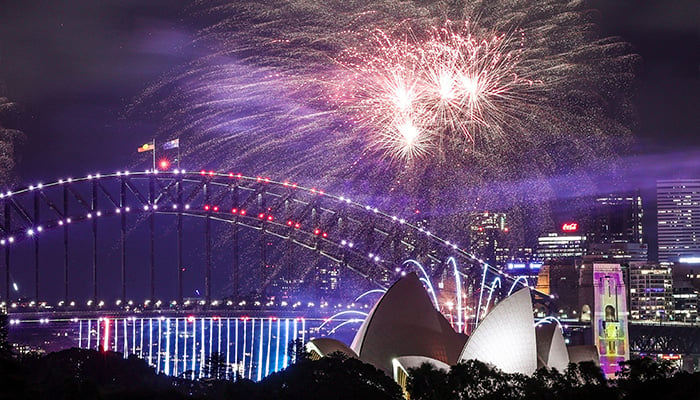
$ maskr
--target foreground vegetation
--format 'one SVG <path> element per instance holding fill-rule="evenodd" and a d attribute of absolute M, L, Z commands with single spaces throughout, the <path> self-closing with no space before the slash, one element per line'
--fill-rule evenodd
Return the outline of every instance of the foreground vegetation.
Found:
<path fill-rule="evenodd" d="M 105 399 L 249 399 L 253 400 L 282 399 L 334 399 L 338 400 L 365 399 L 402 399 L 401 390 L 390 378 L 370 365 L 355 359 L 329 357 L 316 361 L 300 360 L 285 370 L 271 375 L 258 383 L 245 379 L 217 379 L 209 377 L 197 380 L 173 377 L 157 374 L 145 361 L 134 356 L 125 359 L 121 353 L 79 349 L 74 348 L 39 357 L 15 358 L 5 358 L 0 361 L 0 400 L 43 399 L 59 400 L 64 399 Z"/>
<path fill-rule="evenodd" d="M 221 374 L 210 358 L 207 370 L 209 377 L 197 380 L 172 377 L 158 374 L 141 359 L 134 357 L 125 358 L 119 353 L 80 349 L 70 349 L 40 357 L 1 357 L 0 362 L 0 399 L 56 399 L 246 399 L 257 400 L 278 399 L 397 400 L 403 398 L 401 390 L 389 377 L 372 366 L 355 359 L 339 356 L 333 356 L 314 361 L 302 358 L 285 370 L 271 375 L 257 383 L 246 379 L 232 379 L 226 374 Z M 669 364 L 654 362 L 648 359 L 636 359 L 624 364 L 622 374 L 613 382 L 607 382 L 597 367 L 591 363 L 572 364 L 565 372 L 542 369 L 530 376 L 503 373 L 477 361 L 471 361 L 454 366 L 450 371 L 439 371 L 426 364 L 412 372 L 407 386 L 412 400 L 491 399 L 597 399 L 700 399 L 700 373 L 674 372 Z"/>
<path fill-rule="evenodd" d="M 413 371 L 407 386 L 413 400 L 450 400 L 457 399 L 510 400 L 538 400 L 561 399 L 571 400 L 586 399 L 604 400 L 673 399 L 700 399 L 700 373 L 677 372 L 668 362 L 658 363 L 648 358 L 630 360 L 622 364 L 622 370 L 614 381 L 608 383 L 599 367 L 590 361 L 571 365 L 564 371 L 541 369 L 531 376 L 504 373 L 475 360 L 471 360 L 454 366 L 448 371 L 439 371 L 426 364 Z"/>
<path fill-rule="evenodd" d="M 69 349 L 43 356 L 14 354 L 8 342 L 0 314 L 0 400 L 48 399 L 52 400 L 185 399 L 270 400 L 274 399 L 391 400 L 403 399 L 403 392 L 392 379 L 369 364 L 337 354 L 314 361 L 309 360 L 303 351 L 293 351 L 289 358 L 296 361 L 286 369 L 257 382 L 231 375 L 223 357 L 215 352 L 208 358 L 204 370 L 205 378 L 194 380 L 159 374 L 143 360 L 134 356 L 125 357 L 120 353 L 81 349 Z M 603 400 L 672 399 L 677 400 L 700 399 L 700 372 L 690 373 L 675 371 L 668 362 L 658 363 L 646 358 L 624 362 L 617 380 L 607 382 L 600 369 L 592 363 L 572 364 L 564 371 L 541 369 L 531 376 L 504 373 L 477 361 L 461 363 L 446 371 L 437 370 L 427 364 L 411 371 L 407 386 L 411 400 L 489 399 L 508 400 L 590 399 Z M 296 343 L 294 349 L 302 350 L 301 343 Z"/>

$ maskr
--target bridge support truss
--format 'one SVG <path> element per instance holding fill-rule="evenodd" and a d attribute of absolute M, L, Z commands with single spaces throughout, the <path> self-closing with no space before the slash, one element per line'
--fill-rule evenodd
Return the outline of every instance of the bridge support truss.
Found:
<path fill-rule="evenodd" d="M 63 300 L 70 300 L 73 281 L 71 254 L 75 225 L 87 222 L 91 229 L 91 300 L 99 299 L 98 278 L 102 272 L 98 250 L 108 244 L 100 243 L 101 221 L 108 217 L 118 217 L 120 295 L 123 300 L 128 297 L 128 267 L 133 257 L 126 249 L 135 227 L 146 227 L 149 277 L 147 298 L 156 299 L 156 249 L 157 214 L 174 216 L 176 242 L 174 247 L 177 302 L 183 302 L 185 234 L 184 223 L 192 219 L 203 220 L 205 302 L 212 300 L 213 225 L 224 223 L 229 229 L 226 238 L 230 264 L 231 294 L 234 298 L 241 294 L 241 235 L 243 231 L 258 232 L 264 244 L 266 237 L 280 239 L 291 246 L 313 252 L 350 270 L 378 286 L 386 286 L 393 278 L 395 268 L 406 259 L 415 258 L 434 266 L 430 274 L 442 274 L 447 259 L 454 256 L 463 272 L 462 284 L 478 286 L 483 266 L 455 243 L 443 239 L 402 218 L 385 213 L 371 206 L 285 181 L 279 182 L 263 177 L 252 177 L 231 173 L 198 172 L 194 173 L 176 170 L 165 172 L 121 172 L 35 185 L 0 194 L 0 205 L 3 211 L 0 227 L 0 245 L 4 246 L 5 300 L 15 300 L 11 289 L 13 268 L 18 268 L 13 257 L 15 250 L 29 242 L 34 244 L 34 301 L 41 302 L 40 279 L 45 261 L 39 247 L 45 237 L 63 232 Z M 256 291 L 262 291 L 284 270 L 279 268 L 271 272 L 262 273 Z M 305 268 L 289 268 L 283 269 L 302 277 L 312 273 L 312 265 Z M 261 264 L 263 268 L 268 256 L 262 245 Z"/>

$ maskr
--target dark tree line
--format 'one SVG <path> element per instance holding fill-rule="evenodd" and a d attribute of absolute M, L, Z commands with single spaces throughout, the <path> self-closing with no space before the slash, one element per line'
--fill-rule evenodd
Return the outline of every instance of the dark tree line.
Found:
<path fill-rule="evenodd" d="M 159 374 L 143 360 L 133 356 L 126 358 L 121 353 L 79 349 L 70 349 L 42 356 L 17 356 L 6 341 L 6 316 L 0 313 L 0 400 L 48 399 L 53 400 L 171 399 L 254 400 L 300 399 L 317 400 L 403 400 L 402 390 L 392 379 L 371 365 L 338 353 L 313 362 L 301 351 L 302 345 L 294 347 L 292 364 L 285 370 L 272 374 L 259 382 L 241 378 L 232 371 L 221 354 L 212 353 L 204 365 L 204 378 L 197 380 L 186 379 Z M 572 364 L 564 371 L 541 369 L 531 376 L 504 373 L 477 361 L 461 363 L 446 371 L 437 370 L 427 364 L 411 371 L 407 389 L 412 400 L 525 399 L 541 400 L 558 399 L 630 400 L 635 399 L 700 399 L 700 373 L 675 372 L 668 362 L 657 363 L 649 359 L 635 359 L 624 363 L 617 380 L 608 383 L 597 366 L 591 363 Z"/>
<path fill-rule="evenodd" d="M 468 400 L 472 399 L 489 400 L 553 400 L 557 399 L 576 400 L 583 399 L 606 400 L 641 400 L 648 399 L 659 400 L 668 399 L 681 400 L 700 399 L 700 373 L 676 372 L 669 361 L 657 362 L 647 358 L 631 360 L 621 363 L 621 371 L 614 381 L 608 382 L 599 367 L 590 361 L 569 365 L 565 371 L 560 372 L 555 369 L 540 369 L 531 376 L 504 373 L 474 359 L 451 367 L 449 371 L 443 371 L 426 364 L 416 369 L 411 370 L 407 386 L 412 400 Z"/>
<path fill-rule="evenodd" d="M 39 357 L 18 358 L 14 357 L 0 359 L 0 400 L 44 399 L 48 400 L 137 399 L 230 399 L 271 400 L 275 399 L 398 400 L 403 398 L 399 387 L 386 375 L 372 366 L 353 358 L 329 357 L 316 361 L 306 359 L 300 360 L 283 371 L 274 373 L 257 383 L 247 379 L 239 378 L 232 380 L 230 375 L 218 380 L 215 375 L 227 370 L 218 368 L 217 356 L 209 361 L 209 376 L 199 380 L 192 380 L 166 376 L 158 373 L 143 360 L 132 356 L 126 359 L 119 353 L 80 349 L 73 348 Z"/>

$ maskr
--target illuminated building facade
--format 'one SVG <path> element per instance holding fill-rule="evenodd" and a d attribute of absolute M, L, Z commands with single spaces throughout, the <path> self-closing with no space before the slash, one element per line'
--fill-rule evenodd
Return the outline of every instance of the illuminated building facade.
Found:
<path fill-rule="evenodd" d="M 323 298 L 327 298 L 332 296 L 339 290 L 339 282 L 340 266 L 336 263 L 332 263 L 328 264 L 317 265 L 315 277 L 319 294 Z"/>
<path fill-rule="evenodd" d="M 561 372 L 565 371 L 571 361 L 564 337 L 562 327 L 558 323 L 552 322 L 546 323 L 537 323 L 535 331 L 536 335 L 537 357 L 537 368 L 547 367 L 556 369 Z"/>
<path fill-rule="evenodd" d="M 636 320 L 665 320 L 671 318 L 673 314 L 673 281 L 670 267 L 666 265 L 643 263 L 631 263 L 629 267 L 629 280 L 630 318 Z"/>
<path fill-rule="evenodd" d="M 646 262 L 648 259 L 648 247 L 646 243 L 637 243 L 617 242 L 615 243 L 591 243 L 588 248 L 587 255 L 596 257 L 596 259 L 607 260 L 610 262 L 626 263 L 633 262 Z"/>
<path fill-rule="evenodd" d="M 520 373 L 528 375 L 534 373 L 537 368 L 537 345 L 533 319 L 531 295 L 529 289 L 522 289 L 500 302 L 480 323 L 470 337 L 465 346 L 460 357 L 460 361 L 475 359 L 495 366 L 508 373 Z"/>
<path fill-rule="evenodd" d="M 545 236 L 539 237 L 536 253 L 536 258 L 543 261 L 554 260 L 571 260 L 579 258 L 586 254 L 586 246 L 587 240 L 586 236 L 573 234 L 550 233 Z"/>
<path fill-rule="evenodd" d="M 698 321 L 698 307 L 700 304 L 700 296 L 698 291 L 692 285 L 685 283 L 673 288 L 673 319 L 677 321 L 688 322 L 694 322 Z"/>
<path fill-rule="evenodd" d="M 569 354 L 574 354 L 576 361 L 598 361 L 596 351 L 591 352 L 588 346 L 567 347 L 561 327 L 556 321 L 534 323 L 532 296 L 529 288 L 524 288 L 503 299 L 489 311 L 469 337 L 455 331 L 444 316 L 438 311 L 415 273 L 410 273 L 396 282 L 374 306 L 357 332 L 350 347 L 331 339 L 325 338 L 311 340 L 307 346 L 313 358 L 322 357 L 337 351 L 371 364 L 391 376 L 405 389 L 409 370 L 427 362 L 436 368 L 445 370 L 459 362 L 475 359 L 510 373 L 532 374 L 540 367 L 552 367 L 563 370 L 570 361 Z"/>
<path fill-rule="evenodd" d="M 470 250 L 474 255 L 488 263 L 489 265 L 502 267 L 510 257 L 506 239 L 509 229 L 506 222 L 506 213 L 479 212 L 481 213 L 472 213 L 469 217 L 469 230 Z"/>
<path fill-rule="evenodd" d="M 673 313 L 673 319 L 677 321 L 694 322 L 698 322 L 698 311 L 700 308 L 700 260 L 693 260 L 696 262 L 690 262 L 676 263 L 672 265 L 674 312 Z"/>
<path fill-rule="evenodd" d="M 361 360 L 370 364 L 390 375 L 394 371 L 393 359 L 402 356 L 417 356 L 428 357 L 453 366 L 458 362 L 460 353 L 468 337 L 455 331 L 447 320 L 436 308 L 417 275 L 411 273 L 396 281 L 375 305 L 358 330 L 350 347 Z"/>
<path fill-rule="evenodd" d="M 506 264 L 506 270 L 511 276 L 522 277 L 527 280 L 528 285 L 533 286 L 538 283 L 538 277 L 543 266 L 543 262 L 537 262 L 533 261 L 527 262 L 523 262 L 511 261 Z"/>
<path fill-rule="evenodd" d="M 700 179 L 686 179 L 684 180 L 663 180 L 657 181 L 657 207 L 658 241 L 658 256 L 660 262 L 676 262 L 683 258 L 700 257 Z"/>
<path fill-rule="evenodd" d="M 573 318 L 580 317 L 579 302 L 579 267 L 571 261 L 552 262 L 543 265 L 537 278 L 536 286 L 538 290 L 549 295 L 555 300 L 560 312 L 558 316 L 566 318 Z M 589 317 L 584 323 L 590 321 Z"/>
<path fill-rule="evenodd" d="M 593 311 L 592 319 L 593 335 L 599 353 L 600 365 L 607 378 L 615 378 L 615 372 L 619 371 L 619 362 L 629 360 L 629 342 L 626 297 L 626 291 L 621 270 L 619 264 L 595 264 L 583 266 L 592 274 L 592 283 L 593 293 L 592 304 L 589 305 Z"/>

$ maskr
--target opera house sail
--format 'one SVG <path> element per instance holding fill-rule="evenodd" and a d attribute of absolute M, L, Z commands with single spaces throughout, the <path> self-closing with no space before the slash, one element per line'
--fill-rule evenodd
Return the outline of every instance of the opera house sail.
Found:
<path fill-rule="evenodd" d="M 329 338 L 314 339 L 306 345 L 313 358 L 325 356 L 337 351 L 373 365 L 395 379 L 404 389 L 409 370 L 427 362 L 435 368 L 445 370 L 460 362 L 475 359 L 509 373 L 533 374 L 540 367 L 553 368 L 563 371 L 568 365 L 571 348 L 567 348 L 561 327 L 556 321 L 536 326 L 533 316 L 533 307 L 530 289 L 526 287 L 501 300 L 481 321 L 470 337 L 456 332 L 445 317 L 437 310 L 416 274 L 411 273 L 397 281 L 375 305 L 362 324 L 350 346 Z M 596 351 L 588 351 L 587 346 L 577 346 L 587 348 L 575 350 L 576 361 L 588 360 L 595 361 Z"/>
<path fill-rule="evenodd" d="M 422 356 L 434 359 L 450 365 L 456 364 L 467 337 L 454 331 L 448 321 L 435 307 L 416 274 L 409 274 L 393 285 L 377 303 L 364 321 L 351 345 L 352 350 L 364 361 L 374 365 L 388 374 L 393 370 L 392 359 L 402 356 Z"/>
<path fill-rule="evenodd" d="M 537 368 L 537 351 L 532 302 L 529 288 L 524 288 L 501 301 L 479 324 L 468 341 L 460 357 L 460 361 L 474 359 L 497 367 L 507 373 L 513 373 L 532 374 Z"/>

